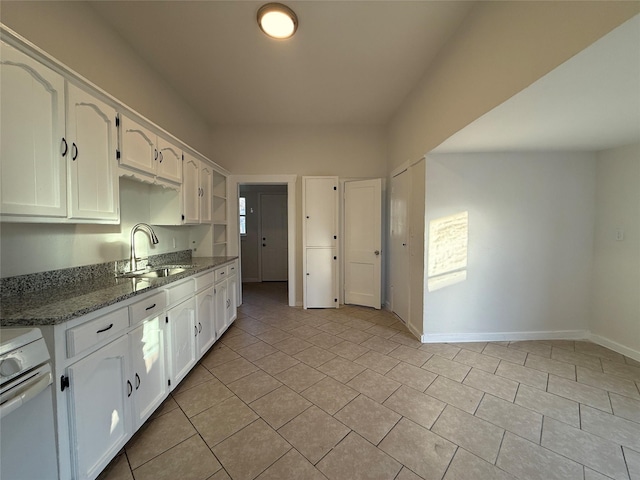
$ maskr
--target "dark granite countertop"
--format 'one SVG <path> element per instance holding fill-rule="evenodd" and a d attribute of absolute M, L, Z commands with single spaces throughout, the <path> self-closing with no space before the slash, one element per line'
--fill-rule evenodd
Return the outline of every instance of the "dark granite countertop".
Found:
<path fill-rule="evenodd" d="M 179 263 L 189 265 L 186 271 L 168 277 L 148 279 L 119 277 L 115 276 L 114 263 L 96 265 L 3 279 L 2 292 L 0 299 L 0 326 L 25 326 L 56 325 L 158 288 L 193 275 L 231 262 L 238 257 L 198 257 L 186 260 L 181 258 Z"/>

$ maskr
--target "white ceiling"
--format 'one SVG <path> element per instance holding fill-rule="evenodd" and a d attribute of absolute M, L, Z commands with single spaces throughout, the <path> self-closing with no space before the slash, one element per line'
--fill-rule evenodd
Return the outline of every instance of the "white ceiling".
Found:
<path fill-rule="evenodd" d="M 299 29 L 290 41 L 271 40 L 259 30 L 256 20 L 257 9 L 265 2 L 231 0 L 227 1 L 91 1 L 93 8 L 110 25 L 191 105 L 212 125 L 289 124 L 353 124 L 376 125 L 386 124 L 450 36 L 454 33 L 471 7 L 471 2 L 413 1 L 286 1 L 299 17 Z"/>
<path fill-rule="evenodd" d="M 438 153 L 459 152 L 531 151 L 573 150 L 578 151 L 597 151 L 624 145 L 640 142 L 640 14 L 632 18 L 524 90 L 478 119 L 445 141 L 433 151 Z"/>

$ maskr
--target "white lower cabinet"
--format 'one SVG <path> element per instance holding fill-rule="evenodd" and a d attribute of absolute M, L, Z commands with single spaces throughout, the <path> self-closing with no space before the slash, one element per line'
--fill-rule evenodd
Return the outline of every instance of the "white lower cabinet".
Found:
<path fill-rule="evenodd" d="M 227 291 L 228 301 L 227 312 L 226 312 L 228 324 L 229 325 L 236 319 L 237 315 L 237 302 L 238 294 L 237 290 L 238 286 L 238 280 L 236 274 L 230 274 L 227 280 Z M 231 272 L 231 266 L 230 269 Z"/>
<path fill-rule="evenodd" d="M 214 287 L 214 299 L 216 335 L 218 339 L 228 328 L 237 316 L 237 275 L 235 271 L 236 262 L 230 265 L 235 268 L 233 271 L 229 268 L 224 270 L 225 275 L 216 275 L 217 281 Z M 234 272 L 228 277 L 226 276 L 229 272 Z"/>
<path fill-rule="evenodd" d="M 214 289 L 214 295 L 215 315 L 214 313 L 216 335 L 219 339 L 224 332 L 225 332 L 229 325 L 226 312 L 228 303 L 227 284 L 226 277 L 225 279 L 216 283 Z"/>
<path fill-rule="evenodd" d="M 69 403 L 72 433 L 74 440 L 77 470 L 74 478 L 83 479 L 95 478 L 124 444 L 138 427 L 142 425 L 167 396 L 167 384 L 164 329 L 164 316 L 157 316 L 144 321 L 136 328 L 69 367 L 68 372 L 70 387 Z"/>
<path fill-rule="evenodd" d="M 196 338 L 198 333 L 198 329 L 196 323 L 196 302 L 194 296 L 167 311 L 167 319 L 170 331 L 169 336 L 170 368 L 170 390 L 173 390 L 186 375 L 196 363 Z"/>
<path fill-rule="evenodd" d="M 68 397 L 69 416 L 73 449 L 72 454 L 75 458 L 75 470 L 73 479 L 94 479 L 128 440 L 131 432 L 129 398 L 133 391 L 133 385 L 128 378 L 129 370 L 129 351 L 128 336 L 124 335 L 67 368 L 70 386 Z"/>
<path fill-rule="evenodd" d="M 63 388 L 57 390 L 59 440 L 69 447 L 60 448 L 65 459 L 60 462 L 60 477 L 76 480 L 94 480 L 132 436 L 152 414 L 237 317 L 237 261 L 227 265 L 174 283 L 147 295 L 133 303 L 127 302 L 73 321 L 68 324 L 50 327 L 56 339 L 55 360 Z"/>
<path fill-rule="evenodd" d="M 156 316 L 143 322 L 129 334 L 131 353 L 131 367 L 132 377 L 130 381 L 133 386 L 134 412 L 134 430 L 142 425 L 162 402 L 168 394 L 167 372 L 165 350 L 165 316 Z"/>
<path fill-rule="evenodd" d="M 214 287 L 210 286 L 196 295 L 197 325 L 198 329 L 197 342 L 197 357 L 200 358 L 205 354 L 217 339 L 214 321 Z"/>

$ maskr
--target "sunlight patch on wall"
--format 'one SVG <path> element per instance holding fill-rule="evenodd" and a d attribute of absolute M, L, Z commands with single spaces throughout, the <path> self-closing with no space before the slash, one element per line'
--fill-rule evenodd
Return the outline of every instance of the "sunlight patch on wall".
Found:
<path fill-rule="evenodd" d="M 428 274 L 427 288 L 429 292 L 437 290 L 466 280 L 468 236 L 468 212 L 464 211 L 453 215 L 432 220 L 429 223 L 428 267 L 427 276 Z"/>

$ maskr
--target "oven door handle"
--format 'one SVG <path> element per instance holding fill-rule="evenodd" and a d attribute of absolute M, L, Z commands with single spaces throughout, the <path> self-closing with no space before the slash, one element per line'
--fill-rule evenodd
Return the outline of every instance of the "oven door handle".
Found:
<path fill-rule="evenodd" d="M 0 405 L 0 418 L 3 418 L 45 390 L 52 382 L 52 378 L 50 370 L 47 369 L 46 373 L 39 375 L 33 377 L 22 385 L 16 393 L 14 397 Z"/>

